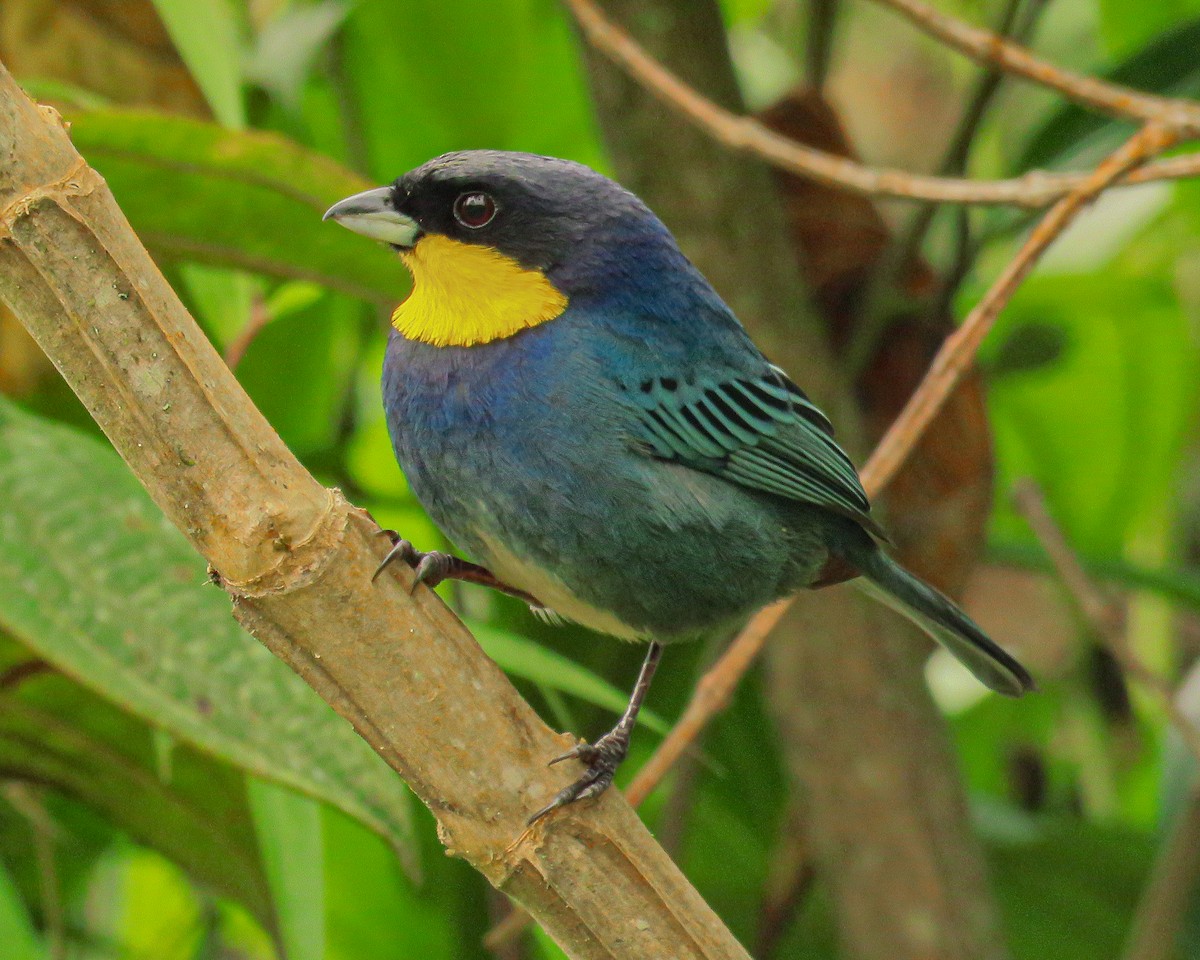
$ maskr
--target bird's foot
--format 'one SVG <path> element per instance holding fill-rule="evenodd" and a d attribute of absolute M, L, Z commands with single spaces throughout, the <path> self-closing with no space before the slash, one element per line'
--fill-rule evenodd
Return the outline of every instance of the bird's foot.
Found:
<path fill-rule="evenodd" d="M 395 561 L 400 560 L 413 569 L 415 574 L 412 589 L 422 583 L 432 588 L 447 580 L 459 580 L 483 585 L 515 597 L 535 607 L 541 607 L 540 602 L 531 595 L 501 581 L 485 567 L 440 551 L 423 552 L 416 549 L 410 541 L 402 538 L 394 530 L 380 530 L 380 535 L 389 537 L 393 545 L 372 576 L 372 583 Z"/>
<path fill-rule="evenodd" d="M 588 767 L 583 775 L 556 795 L 550 803 L 533 814 L 526 823 L 531 826 L 554 811 L 575 802 L 598 796 L 612 784 L 616 771 L 628 752 L 631 728 L 620 725 L 592 744 L 582 743 L 550 761 L 550 766 L 571 759 L 580 759 Z"/>
<path fill-rule="evenodd" d="M 651 642 L 626 709 L 614 728 L 593 744 L 581 743 L 562 755 L 550 761 L 550 765 L 571 759 L 580 759 L 588 767 L 583 776 L 557 794 L 550 803 L 532 815 L 526 823 L 530 827 L 554 811 L 577 801 L 601 795 L 611 784 L 617 769 L 627 754 L 631 737 L 640 708 L 660 661 L 663 649 L 661 642 Z"/>
<path fill-rule="evenodd" d="M 413 589 L 420 583 L 424 583 L 430 587 L 435 587 L 450 576 L 456 558 L 448 554 L 436 551 L 426 552 L 417 550 L 410 541 L 401 538 L 395 531 L 384 529 L 379 531 L 379 535 L 388 537 L 392 542 L 392 546 L 372 575 L 371 581 L 375 582 L 390 565 L 397 561 L 401 561 L 411 568 L 415 573 Z"/>

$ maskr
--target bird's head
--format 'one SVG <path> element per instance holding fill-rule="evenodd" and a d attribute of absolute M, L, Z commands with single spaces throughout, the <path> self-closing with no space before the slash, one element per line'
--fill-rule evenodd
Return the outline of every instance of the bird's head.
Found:
<path fill-rule="evenodd" d="M 641 276 L 682 258 L 668 230 L 640 200 L 611 180 L 578 163 L 529 154 L 494 151 L 464 151 L 440 156 L 400 177 L 392 184 L 349 197 L 330 208 L 324 216 L 358 233 L 387 243 L 397 250 L 414 277 L 413 291 L 392 317 L 396 327 L 404 336 L 442 346 L 470 346 L 509 336 L 560 316 L 572 300 L 635 284 Z"/>

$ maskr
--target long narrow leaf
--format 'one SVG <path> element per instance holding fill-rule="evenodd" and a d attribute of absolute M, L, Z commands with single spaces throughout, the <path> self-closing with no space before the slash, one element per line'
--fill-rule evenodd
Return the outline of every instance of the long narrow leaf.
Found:
<path fill-rule="evenodd" d="M 1200 19 L 1193 19 L 1161 34 L 1106 75 L 1108 79 L 1133 88 L 1166 96 L 1192 98 L 1200 94 L 1200 61 L 1195 53 L 1200 46 Z M 1055 167 L 1067 164 L 1084 152 L 1098 157 L 1112 150 L 1128 135 L 1130 127 L 1127 121 L 1099 114 L 1071 102 L 1056 109 L 1032 135 L 1020 163 L 1022 169 Z"/>
<path fill-rule="evenodd" d="M 242 46 L 238 21 L 228 0 L 154 0 L 155 6 L 181 57 L 187 65 L 217 119 L 226 126 L 237 129 L 245 126 L 245 108 L 242 97 L 242 81 L 241 70 Z"/>
<path fill-rule="evenodd" d="M 72 139 L 86 159 L 106 178 L 127 217 L 149 248 L 161 258 L 240 268 L 274 277 L 311 280 L 337 290 L 385 304 L 395 303 L 409 286 L 406 272 L 383 246 L 321 221 L 322 214 L 333 202 L 373 185 L 325 156 L 275 134 L 226 130 L 213 124 L 147 112 L 115 110 L 71 113 Z"/>
<path fill-rule="evenodd" d="M 324 847 L 321 808 L 316 801 L 281 786 L 252 777 L 247 780 L 248 794 L 264 866 L 274 902 L 282 941 L 287 960 L 323 960 L 325 949 Z"/>
<path fill-rule="evenodd" d="M 528 639 L 472 620 L 469 626 L 486 653 L 503 669 L 512 675 L 579 698 L 584 701 L 619 714 L 626 708 L 629 695 L 580 665 Z M 651 711 L 643 709 L 638 720 L 645 728 L 661 735 L 668 733 L 669 725 Z"/>

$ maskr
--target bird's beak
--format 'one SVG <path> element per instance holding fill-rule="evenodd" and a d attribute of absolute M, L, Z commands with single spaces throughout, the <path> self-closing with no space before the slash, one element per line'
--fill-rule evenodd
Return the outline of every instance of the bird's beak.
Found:
<path fill-rule="evenodd" d="M 323 220 L 333 220 L 350 230 L 368 237 L 386 242 L 398 247 L 411 248 L 420 235 L 420 226 L 414 219 L 396 210 L 393 204 L 393 191 L 391 187 L 381 187 L 357 194 L 342 200 L 330 207 L 323 216 Z"/>

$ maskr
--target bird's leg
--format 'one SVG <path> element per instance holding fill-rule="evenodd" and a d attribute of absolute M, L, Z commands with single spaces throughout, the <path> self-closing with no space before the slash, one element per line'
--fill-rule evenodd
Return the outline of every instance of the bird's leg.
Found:
<path fill-rule="evenodd" d="M 614 728 L 593 744 L 581 743 L 566 753 L 550 761 L 551 765 L 567 760 L 578 758 L 586 764 L 587 770 L 579 779 L 559 792 L 550 803 L 532 815 L 527 823 L 531 825 L 557 809 L 580 800 L 598 796 L 611 785 L 618 766 L 625 758 L 639 711 L 659 663 L 663 648 L 661 644 L 652 641 L 649 648 L 625 711 Z"/>
<path fill-rule="evenodd" d="M 533 607 L 541 608 L 542 604 L 533 596 L 498 579 L 485 567 L 440 551 L 423 552 L 418 550 L 407 540 L 400 538 L 395 531 L 381 530 L 380 535 L 388 536 L 392 541 L 393 545 L 372 576 L 372 583 L 396 560 L 401 560 L 415 571 L 413 588 L 422 583 L 432 588 L 446 580 L 458 580 L 477 584 L 492 588 L 521 600 Z"/>

